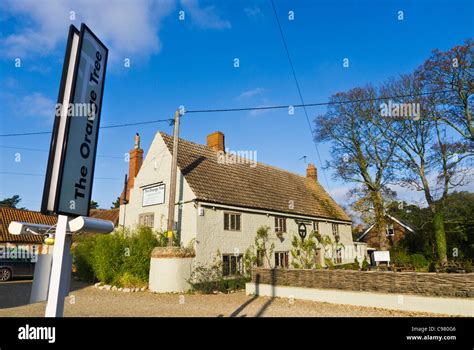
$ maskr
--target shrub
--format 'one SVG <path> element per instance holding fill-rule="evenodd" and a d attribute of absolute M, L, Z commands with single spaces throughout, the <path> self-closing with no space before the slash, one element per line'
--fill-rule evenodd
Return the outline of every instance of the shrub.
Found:
<path fill-rule="evenodd" d="M 334 264 L 331 258 L 325 258 L 324 260 L 325 264 L 328 269 L 334 269 Z"/>
<path fill-rule="evenodd" d="M 464 268 L 467 274 L 468 273 L 469 273 L 473 272 L 473 268 L 472 263 L 470 260 L 466 260 L 464 263 Z"/>
<path fill-rule="evenodd" d="M 150 264 L 150 256 L 153 248 L 167 243 L 167 240 L 163 239 L 167 235 L 154 233 L 150 228 L 142 227 L 132 233 L 128 233 L 120 230 L 108 235 L 91 235 L 78 238 L 73 251 L 75 267 L 79 278 L 89 281 L 97 280 L 108 284 L 112 283 L 124 287 L 134 287 L 146 285 L 148 283 Z"/>
<path fill-rule="evenodd" d="M 317 252 L 317 247 L 316 234 L 313 230 L 305 240 L 301 239 L 298 235 L 293 235 L 292 242 L 292 248 L 290 252 L 292 257 L 291 265 L 295 268 L 310 269 L 315 268 Z"/>
<path fill-rule="evenodd" d="M 126 249 L 127 245 L 125 241 L 125 237 L 123 233 L 119 232 L 113 234 L 96 236 L 96 239 L 93 251 L 94 254 L 93 265 L 92 265 L 94 273 L 98 279 L 100 281 L 108 284 L 113 282 L 122 272 L 122 268 L 125 261 L 125 257 L 127 253 Z"/>
<path fill-rule="evenodd" d="M 413 254 L 409 257 L 410 261 L 411 264 L 417 269 L 422 269 L 427 267 L 429 263 L 425 257 L 424 255 L 420 254 L 416 253 L 418 254 Z"/>
<path fill-rule="evenodd" d="M 437 270 L 436 262 L 434 261 L 430 261 L 429 265 L 428 266 L 428 272 L 436 272 Z"/>
<path fill-rule="evenodd" d="M 245 283 L 251 279 L 245 276 L 239 276 L 223 277 L 222 264 L 219 251 L 213 260 L 207 264 L 195 264 L 190 277 L 188 280 L 192 287 L 192 291 L 208 294 L 218 291 L 224 293 L 245 288 Z"/>
<path fill-rule="evenodd" d="M 364 256 L 364 261 L 363 259 L 361 269 L 365 271 L 369 269 L 369 264 L 367 260 L 367 258 L 368 257 Z"/>
<path fill-rule="evenodd" d="M 142 281 L 148 281 L 150 266 L 150 258 L 152 250 L 159 244 L 163 244 L 164 242 L 157 238 L 151 228 L 143 227 L 138 230 L 137 234 L 131 236 L 126 238 L 125 242 L 128 246 L 129 256 L 124 259 L 123 271 L 129 273 Z"/>
<path fill-rule="evenodd" d="M 74 265 L 76 269 L 75 272 L 76 276 L 82 280 L 92 282 L 96 280 L 92 265 L 93 265 L 94 254 L 93 252 L 95 241 L 95 236 L 83 236 L 79 235 L 76 239 L 76 241 L 72 248 L 73 260 Z"/>
<path fill-rule="evenodd" d="M 352 263 L 340 264 L 335 266 L 336 269 L 349 270 L 359 270 L 359 264 L 356 258 L 355 261 Z"/>
<path fill-rule="evenodd" d="M 391 250 L 391 258 L 392 262 L 396 265 L 406 265 L 410 264 L 410 257 L 406 250 L 402 249 Z"/>
<path fill-rule="evenodd" d="M 124 287 L 137 288 L 146 287 L 147 283 L 143 280 L 135 276 L 128 272 L 125 272 L 115 278 L 113 282 L 113 284 L 119 287 Z"/>

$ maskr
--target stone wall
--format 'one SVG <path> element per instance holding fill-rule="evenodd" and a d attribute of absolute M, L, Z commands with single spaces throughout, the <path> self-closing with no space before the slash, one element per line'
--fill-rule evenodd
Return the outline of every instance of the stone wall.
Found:
<path fill-rule="evenodd" d="M 460 274 L 436 273 L 396 272 L 334 270 L 272 269 L 253 268 L 252 273 L 252 283 L 271 284 L 281 286 L 287 286 L 328 289 L 336 289 L 358 291 L 409 294 L 417 294 L 434 296 L 474 298 L 474 273 Z"/>

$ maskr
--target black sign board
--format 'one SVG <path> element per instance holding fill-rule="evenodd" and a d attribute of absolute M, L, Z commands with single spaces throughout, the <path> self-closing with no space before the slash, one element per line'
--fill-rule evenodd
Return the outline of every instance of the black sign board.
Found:
<path fill-rule="evenodd" d="M 60 114 L 54 124 L 53 136 L 47 170 L 49 174 L 46 179 L 43 197 L 42 212 L 74 216 L 88 216 L 91 197 L 102 102 L 108 53 L 108 49 L 86 25 L 82 23 L 79 35 L 76 28 L 71 26 L 65 64 L 68 68 L 63 69 L 60 96 L 62 105 Z"/>

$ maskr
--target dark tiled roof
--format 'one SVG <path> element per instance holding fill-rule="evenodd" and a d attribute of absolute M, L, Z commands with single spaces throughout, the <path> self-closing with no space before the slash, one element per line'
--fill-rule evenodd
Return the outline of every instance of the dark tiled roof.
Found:
<path fill-rule="evenodd" d="M 116 209 L 107 209 L 109 210 L 103 209 L 91 209 L 89 215 L 90 213 L 90 217 L 106 220 L 112 221 L 114 223 L 114 227 L 118 225 L 119 215 L 119 208 L 114 208 Z"/>
<path fill-rule="evenodd" d="M 218 153 L 206 146 L 179 139 L 178 165 L 198 200 L 243 207 L 260 209 L 332 219 L 352 221 L 347 215 L 334 201 L 317 181 L 274 167 L 260 163 L 252 167 L 248 164 L 223 164 L 218 162 Z M 159 132 L 171 153 L 172 152 L 173 138 L 169 135 Z M 294 201 L 294 208 L 290 210 L 289 205 L 290 200 Z"/>
<path fill-rule="evenodd" d="M 55 225 L 57 221 L 57 216 L 44 215 L 39 212 L 34 211 L 3 207 L 0 207 L 0 243 L 43 243 L 45 237 L 31 234 L 13 235 L 8 233 L 8 225 L 13 221 L 33 223 L 38 224 Z"/>

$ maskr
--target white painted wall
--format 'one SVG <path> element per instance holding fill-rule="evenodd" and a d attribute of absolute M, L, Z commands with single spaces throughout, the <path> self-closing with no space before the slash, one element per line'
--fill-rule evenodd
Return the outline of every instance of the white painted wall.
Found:
<path fill-rule="evenodd" d="M 287 232 L 283 236 L 283 242 L 276 236 L 274 228 L 274 216 L 260 213 L 237 211 L 242 213 L 241 222 L 241 231 L 224 231 L 224 211 L 232 211 L 218 207 L 214 210 L 204 206 L 204 216 L 198 216 L 198 204 L 194 202 L 195 196 L 186 180 L 178 169 L 178 187 L 175 200 L 183 203 L 175 210 L 175 220 L 180 222 L 181 244 L 186 246 L 195 238 L 196 256 L 195 260 L 200 263 L 205 263 L 211 261 L 219 249 L 221 254 L 245 253 L 246 249 L 254 244 L 255 234 L 260 226 L 270 226 L 271 242 L 275 243 L 275 252 L 282 251 L 291 251 L 291 237 L 298 234 L 298 226 L 294 218 L 287 218 Z M 159 133 L 157 133 L 144 160 L 141 168 L 135 180 L 134 186 L 130 193 L 129 204 L 120 206 L 120 226 L 125 221 L 125 226 L 132 229 L 137 228 L 139 221 L 139 215 L 145 213 L 154 213 L 154 230 L 166 231 L 168 208 L 168 199 L 171 168 L 171 155 Z M 143 190 L 141 187 L 162 181 L 166 186 L 165 203 L 157 205 L 142 207 Z M 340 240 L 347 250 L 353 249 L 351 226 L 347 224 L 339 224 Z M 331 222 L 319 221 L 320 234 L 330 236 L 333 241 Z M 354 257 L 346 258 L 342 262 L 354 262 Z M 312 228 L 309 224 L 306 229 L 311 232 Z"/>
<path fill-rule="evenodd" d="M 134 186 L 130 192 L 129 204 L 120 206 L 120 219 L 119 224 L 123 225 L 123 220 L 125 215 L 125 226 L 132 229 L 136 228 L 139 223 L 139 215 L 146 213 L 154 213 L 154 229 L 160 231 L 166 231 L 167 227 L 168 206 L 169 198 L 169 188 L 171 169 L 171 154 L 159 133 L 157 133 L 144 160 L 141 168 L 135 180 Z M 178 168 L 177 180 L 176 202 L 182 202 L 181 206 L 176 206 L 175 215 L 175 220 L 180 223 L 181 240 L 182 244 L 186 246 L 195 236 L 196 228 L 196 216 L 197 214 L 194 202 L 195 196 L 179 169 Z M 152 184 L 162 182 L 166 185 L 165 194 L 165 203 L 157 205 L 142 207 L 143 189 L 140 187 Z"/>
<path fill-rule="evenodd" d="M 298 225 L 294 218 L 287 218 L 286 222 L 287 232 L 283 234 L 283 242 L 276 236 L 275 231 L 274 215 L 270 215 L 227 209 L 217 206 L 213 207 L 203 207 L 204 211 L 204 216 L 197 216 L 197 223 L 196 246 L 196 261 L 200 263 L 211 261 L 218 251 L 222 254 L 244 254 L 247 248 L 251 247 L 254 243 L 256 233 L 259 227 L 264 226 L 270 227 L 270 242 L 275 244 L 274 252 L 291 250 L 291 242 L 293 235 L 298 235 Z M 241 212 L 241 231 L 224 231 L 224 212 L 234 212 Z M 340 241 L 345 245 L 346 249 L 353 249 L 353 245 L 351 233 L 351 226 L 347 224 L 339 224 Z M 318 223 L 321 235 L 329 236 L 334 241 L 331 223 L 322 221 Z M 343 259 L 343 263 L 355 261 L 353 257 Z M 310 233 L 312 229 L 311 225 L 307 225 L 307 232 Z"/>

